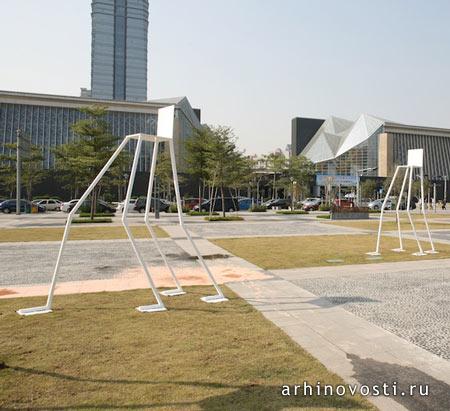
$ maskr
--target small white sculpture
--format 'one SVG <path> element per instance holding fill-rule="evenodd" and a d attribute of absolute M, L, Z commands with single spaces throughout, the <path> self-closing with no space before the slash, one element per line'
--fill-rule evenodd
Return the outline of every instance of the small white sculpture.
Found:
<path fill-rule="evenodd" d="M 409 176 L 409 181 L 407 195 L 406 211 L 416 239 L 419 251 L 412 254 L 416 256 L 423 256 L 427 254 L 434 254 L 439 253 L 435 250 L 434 246 L 429 228 L 424 206 L 424 186 L 423 163 L 423 149 L 414 149 L 412 150 L 408 150 L 408 164 L 397 166 L 397 167 L 382 205 L 381 210 L 376 249 L 375 251 L 366 253 L 367 255 L 377 256 L 381 255 L 380 248 L 380 244 L 382 227 L 384 210 L 389 197 L 400 169 L 405 169 L 405 173 L 402 184 L 396 207 L 396 215 L 398 228 L 399 248 L 394 249 L 391 251 L 400 252 L 404 252 L 401 230 L 399 213 L 400 205 L 408 176 Z M 430 244 L 431 250 L 424 251 L 418 238 L 413 220 L 410 211 L 412 185 L 413 169 L 419 169 L 419 173 L 421 188 L 421 196 L 420 205 Z"/>

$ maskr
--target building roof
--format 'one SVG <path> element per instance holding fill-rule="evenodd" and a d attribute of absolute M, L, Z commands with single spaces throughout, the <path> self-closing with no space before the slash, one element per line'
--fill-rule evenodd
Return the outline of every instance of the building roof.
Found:
<path fill-rule="evenodd" d="M 352 121 L 345 119 L 332 116 L 325 120 L 316 133 L 305 147 L 301 153 L 315 163 L 330 160 L 340 156 L 363 142 L 382 129 L 384 133 L 405 134 L 412 134 L 424 136 L 440 136 L 450 138 L 450 129 L 412 125 L 395 122 L 366 114 L 361 114 L 356 121 Z"/>
<path fill-rule="evenodd" d="M 151 100 L 139 102 L 115 100 L 104 100 L 83 96 L 71 96 L 47 94 L 0 90 L 0 103 L 27 104 L 33 104 L 45 106 L 70 107 L 78 108 L 83 106 L 95 104 L 100 104 L 108 107 L 108 110 L 115 111 L 126 111 L 147 112 L 156 113 L 158 109 L 170 105 L 175 105 L 178 109 L 182 111 L 194 127 L 200 127 L 200 123 L 191 106 L 187 97 L 177 97 Z"/>

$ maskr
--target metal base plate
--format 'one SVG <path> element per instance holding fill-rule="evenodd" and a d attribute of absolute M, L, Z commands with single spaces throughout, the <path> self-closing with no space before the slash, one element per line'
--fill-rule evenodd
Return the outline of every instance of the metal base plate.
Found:
<path fill-rule="evenodd" d="M 366 255 L 376 256 L 380 256 L 382 254 L 380 253 L 375 251 L 373 252 L 367 252 Z"/>
<path fill-rule="evenodd" d="M 165 306 L 157 304 L 153 304 L 153 305 L 142 306 L 136 307 L 136 310 L 140 312 L 146 313 L 151 312 L 156 312 L 167 311 L 167 309 Z"/>
<path fill-rule="evenodd" d="M 225 297 L 218 294 L 218 295 L 209 296 L 201 297 L 201 300 L 207 303 L 216 303 L 228 301 L 228 298 Z"/>
<path fill-rule="evenodd" d="M 170 290 L 165 290 L 160 292 L 161 295 L 172 297 L 170 296 L 177 296 L 186 294 L 186 292 L 180 289 L 172 289 Z"/>
<path fill-rule="evenodd" d="M 424 256 L 428 255 L 424 252 L 415 252 L 417 253 L 412 253 L 412 255 L 417 256 Z"/>
<path fill-rule="evenodd" d="M 398 252 L 405 252 L 406 250 L 402 248 L 394 248 L 396 249 L 391 249 L 391 251 Z"/>
<path fill-rule="evenodd" d="M 17 311 L 17 314 L 25 316 L 35 315 L 40 314 L 45 314 L 50 313 L 53 311 L 46 306 L 41 306 L 39 307 L 34 307 L 30 308 L 20 309 Z"/>
<path fill-rule="evenodd" d="M 439 252 L 435 250 L 428 250 L 424 252 L 427 254 L 438 254 Z"/>

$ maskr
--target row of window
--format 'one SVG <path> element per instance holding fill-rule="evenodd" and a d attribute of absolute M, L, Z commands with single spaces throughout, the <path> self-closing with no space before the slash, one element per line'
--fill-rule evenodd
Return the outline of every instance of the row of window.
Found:
<path fill-rule="evenodd" d="M 18 128 L 30 138 L 33 144 L 41 146 L 44 154 L 44 168 L 51 168 L 54 164 L 54 158 L 52 152 L 52 147 L 73 141 L 76 137 L 71 129 L 71 125 L 80 120 L 86 118 L 85 114 L 74 108 L 40 106 L 0 103 L 0 153 L 10 153 L 4 144 L 16 142 L 16 132 Z M 111 134 L 121 137 L 131 134 L 139 133 L 156 134 L 157 115 L 149 113 L 140 113 L 109 111 L 106 118 Z M 148 144 L 144 144 L 141 160 L 140 170 L 148 169 L 151 148 Z M 133 151 L 135 142 L 130 143 L 129 149 Z"/>

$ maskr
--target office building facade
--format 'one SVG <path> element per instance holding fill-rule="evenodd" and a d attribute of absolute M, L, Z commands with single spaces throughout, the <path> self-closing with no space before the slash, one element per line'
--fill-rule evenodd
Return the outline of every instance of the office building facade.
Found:
<path fill-rule="evenodd" d="M 424 148 L 424 173 L 430 181 L 445 181 L 450 174 L 450 129 L 409 125 L 389 121 L 370 115 L 362 114 L 356 121 L 352 121 L 332 116 L 322 122 L 320 126 L 304 147 L 300 150 L 299 146 L 293 149 L 310 159 L 316 166 L 317 173 L 322 176 L 342 176 L 387 177 L 392 176 L 397 165 L 406 164 L 409 149 Z M 297 143 L 300 147 L 305 141 Z"/>
<path fill-rule="evenodd" d="M 149 7 L 148 0 L 92 0 L 91 86 L 90 95 L 93 99 L 132 101 L 147 101 L 147 67 L 148 45 L 148 29 Z M 87 95 L 86 90 L 82 90 L 82 94 Z"/>
<path fill-rule="evenodd" d="M 33 145 L 41 146 L 44 157 L 43 168 L 48 169 L 54 168 L 54 161 L 53 148 L 72 141 L 77 138 L 71 128 L 73 124 L 87 116 L 79 110 L 85 106 L 96 104 L 106 106 L 108 110 L 106 118 L 111 134 L 120 138 L 130 134 L 140 133 L 155 134 L 157 127 L 157 110 L 162 107 L 174 104 L 176 108 L 175 113 L 174 144 L 178 167 L 183 171 L 184 141 L 191 135 L 193 128 L 200 128 L 200 123 L 187 98 L 183 97 L 142 102 L 107 101 L 88 98 L 14 92 L 0 91 L 0 154 L 10 154 L 7 144 L 16 142 L 16 132 L 19 128 L 24 135 L 28 137 Z M 151 156 L 151 144 L 146 142 L 142 151 L 139 166 L 139 171 L 145 171 L 149 169 Z M 136 142 L 132 141 L 127 148 L 133 153 Z"/>

